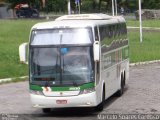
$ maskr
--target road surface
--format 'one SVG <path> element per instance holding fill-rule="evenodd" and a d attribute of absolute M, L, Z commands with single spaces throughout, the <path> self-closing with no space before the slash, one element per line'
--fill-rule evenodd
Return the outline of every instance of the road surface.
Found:
<path fill-rule="evenodd" d="M 44 120 L 42 119 L 49 120 L 53 119 L 56 120 L 63 119 L 67 120 L 82 119 L 86 120 L 91 119 L 100 119 L 97 115 L 104 114 L 160 114 L 160 63 L 155 63 L 153 64 L 136 66 L 132 67 L 130 67 L 130 78 L 126 85 L 124 94 L 122 97 L 118 98 L 113 96 L 107 100 L 106 101 L 104 110 L 101 112 L 96 112 L 92 109 L 77 108 L 55 109 L 49 114 L 43 114 L 41 110 L 36 108 L 32 108 L 30 102 L 30 100 L 28 90 L 28 82 L 23 82 L 6 84 L 0 85 L 0 113 L 3 113 L 0 118 L 5 118 L 5 116 L 10 117 L 20 117 L 26 120 L 32 119 L 39 120 Z M 18 116 L 7 116 L 6 113 L 15 115 L 18 114 Z M 23 115 L 23 114 L 27 114 L 28 115 Z"/>

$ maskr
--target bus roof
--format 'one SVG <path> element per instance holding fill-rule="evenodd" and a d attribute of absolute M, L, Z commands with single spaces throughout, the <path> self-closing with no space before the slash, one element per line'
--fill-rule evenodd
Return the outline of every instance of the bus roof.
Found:
<path fill-rule="evenodd" d="M 120 23 L 125 22 L 125 19 L 123 17 L 119 16 L 117 16 L 115 17 L 103 14 L 81 14 L 79 15 L 65 15 L 58 18 L 54 21 L 49 22 L 45 22 L 39 23 L 33 26 L 32 29 L 45 29 L 62 28 L 66 28 L 83 27 L 93 27 L 97 25 L 112 24 L 116 23 Z"/>
<path fill-rule="evenodd" d="M 106 15 L 107 14 L 103 14 L 99 13 L 101 14 L 81 14 L 69 15 L 65 15 L 57 18 L 56 20 L 103 20 L 106 19 L 104 20 L 112 19 L 112 16 Z"/>

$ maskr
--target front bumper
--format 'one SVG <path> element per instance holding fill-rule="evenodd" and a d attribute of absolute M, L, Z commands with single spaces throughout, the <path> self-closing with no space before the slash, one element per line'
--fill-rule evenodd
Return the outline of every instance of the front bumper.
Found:
<path fill-rule="evenodd" d="M 58 108 L 73 107 L 93 107 L 98 105 L 96 96 L 96 92 L 93 92 L 91 93 L 78 95 L 76 96 L 58 97 L 48 97 L 41 95 L 30 94 L 31 102 L 33 107 L 44 108 Z M 56 100 L 57 101 L 58 100 L 64 100 L 68 102 L 64 104 L 57 104 Z"/>

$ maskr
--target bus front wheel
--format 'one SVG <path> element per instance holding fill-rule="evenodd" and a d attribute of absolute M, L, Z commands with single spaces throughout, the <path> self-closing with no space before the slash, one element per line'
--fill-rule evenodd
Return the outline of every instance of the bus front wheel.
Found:
<path fill-rule="evenodd" d="M 98 106 L 97 105 L 95 109 L 97 110 L 95 111 L 103 111 L 104 107 L 105 97 L 105 90 L 103 88 L 102 101 Z"/>

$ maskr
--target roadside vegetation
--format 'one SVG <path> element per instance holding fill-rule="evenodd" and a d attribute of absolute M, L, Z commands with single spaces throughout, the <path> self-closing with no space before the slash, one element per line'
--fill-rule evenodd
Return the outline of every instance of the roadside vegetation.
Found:
<path fill-rule="evenodd" d="M 22 64 L 19 62 L 19 58 L 18 49 L 19 45 L 24 42 L 28 42 L 30 30 L 33 25 L 43 20 L 31 20 L 27 19 L 29 20 L 0 20 L 0 79 L 4 78 L 13 77 L 25 76 L 28 75 L 28 70 L 27 65 Z M 153 31 L 155 32 L 144 32 L 143 35 L 143 43 L 139 43 L 139 31 L 129 31 L 128 35 L 130 40 L 130 62 L 134 62 L 147 61 L 160 59 L 160 36 L 159 32 Z M 148 27 L 160 27 L 160 20 L 146 20 L 148 21 L 143 21 L 143 26 Z M 134 20 L 130 20 L 126 22 L 128 26 L 136 26 L 138 27 L 139 22 Z"/>
<path fill-rule="evenodd" d="M 24 42 L 28 42 L 30 30 L 33 25 L 38 22 L 40 21 L 38 20 L 0 20 L 0 79 L 4 78 L 13 77 L 17 77 L 27 75 L 28 72 L 27 65 L 21 64 L 19 62 L 19 54 L 18 49 L 20 44 Z"/>
<path fill-rule="evenodd" d="M 129 31 L 128 35 L 130 47 L 130 61 L 131 63 L 147 61 L 156 60 L 160 60 L 160 35 L 159 33 L 160 31 L 154 32 L 156 31 L 152 32 L 146 31 L 148 32 L 143 32 L 143 42 L 141 43 L 140 44 L 139 31 Z"/>
<path fill-rule="evenodd" d="M 160 20 L 156 20 L 152 19 L 154 20 L 144 20 L 142 21 L 143 27 L 155 27 L 155 28 L 159 27 L 160 29 Z M 137 20 L 127 20 L 127 26 L 138 27 L 139 27 L 139 21 Z"/>

